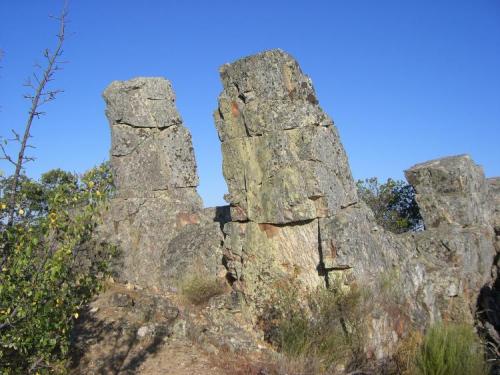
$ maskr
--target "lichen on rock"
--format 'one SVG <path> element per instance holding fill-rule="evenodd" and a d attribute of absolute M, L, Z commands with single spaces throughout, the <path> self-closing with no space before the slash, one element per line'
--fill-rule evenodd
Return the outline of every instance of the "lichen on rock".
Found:
<path fill-rule="evenodd" d="M 175 96 L 170 82 L 163 78 L 136 78 L 129 81 L 114 81 L 103 93 L 107 105 L 106 114 L 110 123 L 112 144 L 111 151 L 111 165 L 117 192 L 112 200 L 107 222 L 107 232 L 112 241 L 117 243 L 122 253 L 123 266 L 118 272 L 125 281 L 144 287 L 162 289 L 173 287 L 182 274 L 195 262 L 199 263 L 201 268 L 215 277 L 222 255 L 220 246 L 222 234 L 214 212 L 204 211 L 202 201 L 196 190 L 199 182 L 190 132 L 183 124 L 175 105 Z"/>

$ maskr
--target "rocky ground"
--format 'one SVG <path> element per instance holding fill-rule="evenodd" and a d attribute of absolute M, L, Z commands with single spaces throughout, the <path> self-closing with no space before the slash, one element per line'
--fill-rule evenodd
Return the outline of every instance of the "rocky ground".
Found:
<path fill-rule="evenodd" d="M 71 374 L 163 374 L 180 375 L 205 374 L 209 375 L 238 374 L 271 374 L 276 372 L 276 364 L 272 364 L 269 345 L 264 342 L 249 355 L 244 340 L 230 337 L 231 329 L 238 330 L 238 316 L 232 323 L 207 321 L 217 316 L 214 311 L 221 308 L 214 305 L 195 306 L 185 303 L 174 293 L 163 293 L 141 290 L 128 284 L 108 283 L 105 291 L 89 304 L 81 314 L 74 332 L 74 342 Z M 214 324 L 225 324 L 225 331 L 214 329 Z M 242 322 L 240 327 L 246 326 Z"/>

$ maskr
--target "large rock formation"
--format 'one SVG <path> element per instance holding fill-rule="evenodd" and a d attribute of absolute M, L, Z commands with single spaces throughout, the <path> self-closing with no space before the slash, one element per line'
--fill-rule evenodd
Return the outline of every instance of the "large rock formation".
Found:
<path fill-rule="evenodd" d="M 345 153 L 332 120 L 320 108 L 310 79 L 302 73 L 297 63 L 291 56 L 280 50 L 273 50 L 245 58 L 223 66 L 220 71 L 224 89 L 219 98 L 219 107 L 214 116 L 222 146 L 224 175 L 228 185 L 232 221 L 225 226 L 224 254 L 228 275 L 234 289 L 242 293 L 257 315 L 280 281 L 285 278 L 299 282 L 298 287 L 306 291 L 335 279 L 347 284 L 363 285 L 377 295 L 380 281 L 391 274 L 391 282 L 402 286 L 392 304 L 388 301 L 375 305 L 367 318 L 371 328 L 367 350 L 379 357 L 391 354 L 398 340 L 412 327 L 423 328 L 431 322 L 460 313 L 462 318 L 471 321 L 480 288 L 489 281 L 494 251 L 490 212 L 488 206 L 488 189 L 482 170 L 466 156 L 447 158 L 418 165 L 407 171 L 408 180 L 414 185 L 427 229 L 423 232 L 397 236 L 384 230 L 376 224 L 373 214 L 363 202 L 358 202 L 355 186 Z"/>
<path fill-rule="evenodd" d="M 164 288 L 173 285 L 195 263 L 215 276 L 220 266 L 222 234 L 219 223 L 215 222 L 215 211 L 202 210 L 202 201 L 196 191 L 198 179 L 190 132 L 184 127 L 175 105 L 175 96 L 169 81 L 162 78 L 138 78 L 123 82 L 114 81 L 103 93 L 107 106 L 106 112 L 111 128 L 111 163 L 116 189 L 116 197 L 112 200 L 109 227 L 114 242 L 118 243 L 123 256 L 122 278 L 129 282 L 143 287 Z"/>
<path fill-rule="evenodd" d="M 170 83 L 162 78 L 140 78 L 125 82 L 113 82 L 104 93 L 112 135 L 111 163 L 117 188 L 117 195 L 112 201 L 109 221 L 111 235 L 123 251 L 122 278 L 140 286 L 166 289 L 195 267 L 209 277 L 225 276 L 233 290 L 210 317 L 211 321 L 226 322 L 243 307 L 249 322 L 256 322 L 280 285 L 290 282 L 301 294 L 340 281 L 346 289 L 355 285 L 370 291 L 375 298 L 365 318 L 369 328 L 365 351 L 379 358 L 390 355 L 401 338 L 412 328 L 421 329 L 440 319 L 472 321 L 481 288 L 491 290 L 488 296 L 497 295 L 490 276 L 495 254 L 495 235 L 500 236 L 498 180 L 487 181 L 481 169 L 467 156 L 450 157 L 417 165 L 406 171 L 407 180 L 415 187 L 426 230 L 398 235 L 386 231 L 377 224 L 371 211 L 358 197 L 345 152 L 333 122 L 320 107 L 311 82 L 291 56 L 280 50 L 271 50 L 224 65 L 220 71 L 223 87 L 214 116 L 222 147 L 224 176 L 227 182 L 229 208 L 204 209 L 196 190 L 198 181 L 191 139 L 175 107 L 175 100 Z M 220 338 L 222 323 L 202 330 Z M 496 302 L 482 298 L 483 306 L 493 306 Z M 238 342 L 236 336 L 227 342 Z"/>

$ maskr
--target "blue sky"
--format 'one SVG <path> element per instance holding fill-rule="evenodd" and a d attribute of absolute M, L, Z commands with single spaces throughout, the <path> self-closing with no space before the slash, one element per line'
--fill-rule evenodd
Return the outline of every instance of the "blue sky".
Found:
<path fill-rule="evenodd" d="M 31 152 L 38 159 L 27 167 L 28 174 L 35 177 L 52 167 L 81 172 L 108 158 L 110 136 L 101 93 L 111 81 L 128 79 L 138 76 L 163 76 L 172 81 L 178 100 L 178 107 L 186 125 L 192 132 L 201 183 L 199 190 L 207 206 L 222 204 L 226 186 L 222 176 L 220 146 L 212 119 L 221 87 L 217 68 L 224 63 L 271 48 L 282 48 L 293 55 L 313 81 L 322 107 L 335 121 L 348 154 L 354 177 L 403 178 L 402 171 L 416 163 L 447 155 L 469 153 L 490 177 L 500 175 L 500 4 L 499 0 L 339 1 L 270 1 L 191 1 L 73 0 L 69 2 L 70 22 L 64 57 L 70 62 L 57 76 L 53 87 L 66 90 L 57 100 L 46 107 L 47 116 L 34 124 L 32 143 L 38 147 Z M 42 61 L 43 48 L 55 46 L 57 26 L 47 15 L 59 13 L 61 0 L 0 0 L 0 47 L 5 53 L 0 72 L 0 134 L 7 135 L 10 129 L 22 130 L 29 104 L 22 99 L 23 83 L 36 61 Z M 0 169 L 9 172 L 6 163 L 0 160 Z"/>

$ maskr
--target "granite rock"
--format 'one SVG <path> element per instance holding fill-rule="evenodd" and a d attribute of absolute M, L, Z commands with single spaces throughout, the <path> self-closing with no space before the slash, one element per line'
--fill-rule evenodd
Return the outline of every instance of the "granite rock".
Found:
<path fill-rule="evenodd" d="M 416 190 L 416 198 L 427 228 L 436 227 L 443 223 L 448 224 L 455 223 L 463 226 L 474 225 L 490 225 L 490 212 L 487 200 L 488 188 L 482 168 L 476 165 L 468 155 L 460 155 L 429 161 L 412 167 L 405 172 L 406 177 Z"/>
<path fill-rule="evenodd" d="M 312 83 L 292 57 L 281 50 L 271 50 L 224 65 L 220 70 L 223 87 L 214 116 L 223 154 L 223 173 L 228 185 L 227 207 L 204 209 L 196 190 L 198 179 L 190 135 L 175 108 L 175 98 L 169 81 L 157 78 L 140 78 L 125 82 L 113 82 L 104 94 L 112 135 L 111 162 L 117 188 L 107 220 L 109 236 L 120 246 L 123 256 L 122 277 L 131 283 L 147 287 L 168 290 L 185 274 L 195 269 L 211 277 L 226 278 L 233 291 L 211 300 L 209 304 L 231 301 L 227 306 L 210 306 L 211 311 L 198 327 L 211 345 L 220 338 L 232 349 L 251 348 L 254 335 L 246 329 L 256 323 L 266 305 L 273 302 L 276 290 L 285 283 L 292 285 L 302 295 L 340 280 L 343 288 L 362 287 L 371 297 L 371 309 L 365 314 L 368 328 L 365 352 L 380 358 L 390 356 L 410 329 L 424 329 L 434 322 L 444 319 L 472 322 L 477 306 L 497 311 L 498 282 L 497 275 L 500 228 L 500 179 L 485 180 L 483 170 L 466 155 L 444 158 L 416 165 L 405 172 L 408 180 L 415 188 L 426 230 L 397 235 L 386 231 L 376 223 L 373 213 L 358 197 L 346 155 L 334 123 L 319 105 Z M 499 330 L 496 312 L 484 325 Z M 234 312 L 246 324 L 228 325 Z"/>
<path fill-rule="evenodd" d="M 217 212 L 204 212 L 201 198 L 196 191 L 198 179 L 190 132 L 183 124 L 175 105 L 175 96 L 170 82 L 162 78 L 138 78 L 123 82 L 115 81 L 103 93 L 107 105 L 106 114 L 110 123 L 112 144 L 111 149 L 111 164 L 117 195 L 112 199 L 106 220 L 108 236 L 120 248 L 122 267 L 117 271 L 123 280 L 143 287 L 166 289 L 173 286 L 195 262 L 202 263 L 206 272 L 215 275 L 217 271 L 217 264 L 221 266 L 222 252 L 221 248 L 222 238 L 221 224 L 215 221 Z"/>
<path fill-rule="evenodd" d="M 219 107 L 215 114 L 215 120 L 222 144 L 223 162 L 223 172 L 227 182 L 229 192 L 227 198 L 233 208 L 234 216 L 239 221 L 250 220 L 257 223 L 284 224 L 325 217 L 357 201 L 357 194 L 347 161 L 346 155 L 333 122 L 320 108 L 310 79 L 302 73 L 297 63 L 291 56 L 280 50 L 272 50 L 224 65 L 220 70 L 224 89 L 219 98 Z"/>

